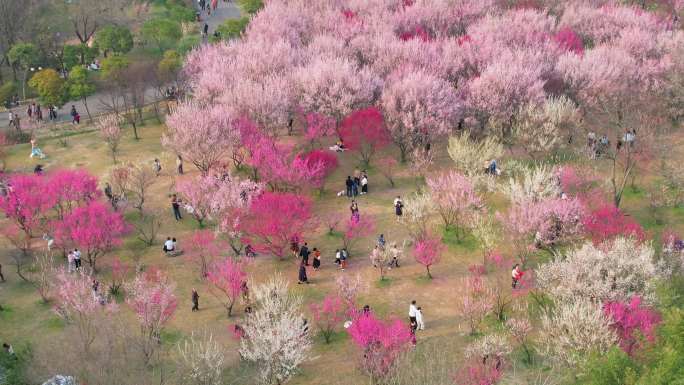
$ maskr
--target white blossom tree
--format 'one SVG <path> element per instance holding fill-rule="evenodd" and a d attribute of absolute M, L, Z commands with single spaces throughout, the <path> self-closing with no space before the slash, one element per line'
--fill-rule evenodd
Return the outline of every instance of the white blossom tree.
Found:
<path fill-rule="evenodd" d="M 193 333 L 190 338 L 178 343 L 178 358 L 177 360 L 179 375 L 184 384 L 207 385 L 219 385 L 223 383 L 221 375 L 224 368 L 225 356 L 221 346 L 213 337 L 210 333 L 197 336 Z"/>
<path fill-rule="evenodd" d="M 288 284 L 280 275 L 276 275 L 265 283 L 254 288 L 255 310 L 248 314 L 243 326 L 244 336 L 241 341 L 240 354 L 244 359 L 255 362 L 259 368 L 259 376 L 262 384 L 282 384 L 288 381 L 296 371 L 298 366 L 308 358 L 312 343 L 308 330 L 301 312 L 302 298 L 288 293 Z"/>
<path fill-rule="evenodd" d="M 502 185 L 501 190 L 508 197 L 512 203 L 517 204 L 525 202 L 537 202 L 545 198 L 559 197 L 560 193 L 560 187 L 554 170 L 545 166 L 538 166 L 531 169 L 527 168 L 521 170 L 520 175 L 510 178 L 507 184 Z"/>
<path fill-rule="evenodd" d="M 588 242 L 581 247 L 564 255 L 557 255 L 554 260 L 539 267 L 536 272 L 537 283 L 541 289 L 546 291 L 553 297 L 561 302 L 567 302 L 576 298 L 584 298 L 595 301 L 625 301 L 635 295 L 641 296 L 648 301 L 653 301 L 656 280 L 659 276 L 654 257 L 654 249 L 648 244 L 641 244 L 632 239 L 618 238 L 613 241 L 602 245 L 598 247 Z"/>
<path fill-rule="evenodd" d="M 577 298 L 572 301 L 559 301 L 555 310 L 552 314 L 546 314 L 542 316 L 541 340 L 544 344 L 547 352 L 555 361 L 568 365 L 576 365 L 591 352 L 603 353 L 617 343 L 617 337 L 610 325 L 610 321 L 599 305 L 586 299 Z"/>
<path fill-rule="evenodd" d="M 527 153 L 530 157 L 534 159 L 547 154 L 562 145 L 564 135 L 571 135 L 582 117 L 576 105 L 565 96 L 547 98 L 541 105 L 529 104 L 521 108 L 513 128 L 513 133 L 515 140 Z"/>

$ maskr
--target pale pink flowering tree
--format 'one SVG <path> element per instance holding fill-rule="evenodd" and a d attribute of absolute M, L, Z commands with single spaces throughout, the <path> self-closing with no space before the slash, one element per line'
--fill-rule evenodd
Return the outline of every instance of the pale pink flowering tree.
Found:
<path fill-rule="evenodd" d="M 466 320 L 468 324 L 470 335 L 476 334 L 479 327 L 486 316 L 493 309 L 492 300 L 486 287 L 482 274 L 485 271 L 480 271 L 476 269 L 472 269 L 471 273 L 463 279 L 464 293 L 459 303 L 458 309 Z"/>
<path fill-rule="evenodd" d="M 248 211 L 239 224 L 239 229 L 244 232 L 245 243 L 254 242 L 253 247 L 258 251 L 269 253 L 282 259 L 288 254 L 288 250 L 291 240 L 301 238 L 304 232 L 312 228 L 313 222 L 311 210 L 311 201 L 305 197 L 290 193 L 279 193 L 265 192 L 252 200 Z"/>
<path fill-rule="evenodd" d="M 111 114 L 105 116 L 98 120 L 96 124 L 102 139 L 108 146 L 114 163 L 118 162 L 116 156 L 119 149 L 119 144 L 123 133 L 121 129 L 121 118 L 115 114 Z"/>
<path fill-rule="evenodd" d="M 92 288 L 92 276 L 82 272 L 68 273 L 63 269 L 59 269 L 55 277 L 55 310 L 57 314 L 68 322 L 74 323 L 77 327 L 80 340 L 84 352 L 88 352 L 97 335 L 97 330 L 96 313 L 104 310 L 104 307 L 99 303 L 94 295 Z"/>
<path fill-rule="evenodd" d="M 390 157 L 386 157 L 378 160 L 377 165 L 378 170 L 387 180 L 390 183 L 391 187 L 395 187 L 395 181 L 394 179 L 396 174 L 397 162 L 394 158 Z"/>
<path fill-rule="evenodd" d="M 406 73 L 386 86 L 384 90 L 380 101 L 391 137 L 400 150 L 402 163 L 406 160 L 406 156 L 414 147 L 422 145 L 427 146 L 437 137 L 447 133 L 460 117 L 462 104 L 452 86 L 448 82 L 437 77 L 421 71 L 415 71 Z"/>
<path fill-rule="evenodd" d="M 338 295 L 345 303 L 347 313 L 351 313 L 356 311 L 356 300 L 359 294 L 366 289 L 365 283 L 358 273 L 356 276 L 352 278 L 346 275 L 340 275 L 336 278 L 335 282 Z"/>
<path fill-rule="evenodd" d="M 189 254 L 196 264 L 198 265 L 201 279 L 207 278 L 209 267 L 213 262 L 213 260 L 220 252 L 220 248 L 214 232 L 209 230 L 199 230 L 193 232 L 189 242 L 191 250 Z"/>
<path fill-rule="evenodd" d="M 335 130 L 336 123 L 334 119 L 315 112 L 310 112 L 305 115 L 306 126 L 304 133 L 304 137 L 309 143 L 312 148 L 321 141 L 320 140 L 332 134 Z"/>
<path fill-rule="evenodd" d="M 351 326 L 347 330 L 356 346 L 361 349 L 360 368 L 370 376 L 372 382 L 379 380 L 388 374 L 393 368 L 397 359 L 409 346 L 412 337 L 408 326 L 399 320 L 384 322 L 376 317 L 373 313 L 363 313 L 354 319 Z"/>
<path fill-rule="evenodd" d="M 503 375 L 503 368 L 493 360 L 483 362 L 482 360 L 476 358 L 470 360 L 458 371 L 454 377 L 454 385 L 495 385 L 500 381 Z"/>
<path fill-rule="evenodd" d="M 193 102 L 186 102 L 178 105 L 167 118 L 166 123 L 168 130 L 162 137 L 162 144 L 179 155 L 185 160 L 193 164 L 205 175 L 209 170 L 218 166 L 229 156 L 238 137 L 238 133 L 233 127 L 231 114 L 219 105 L 208 107 L 203 107 Z"/>
<path fill-rule="evenodd" d="M 359 110 L 353 112 L 342 121 L 340 129 L 340 136 L 344 142 L 345 147 L 353 151 L 358 152 L 361 163 L 367 168 L 370 164 L 371 160 L 376 151 L 385 147 L 390 143 L 389 132 L 385 126 L 384 118 L 380 110 L 375 107 L 370 107 Z"/>
<path fill-rule="evenodd" d="M 85 206 L 76 208 L 57 225 L 55 232 L 55 239 L 58 243 L 63 242 L 76 247 L 82 251 L 86 260 L 93 271 L 97 271 L 97 259 L 108 252 L 121 243 L 121 238 L 129 229 L 120 213 L 114 212 L 105 204 L 95 201 Z"/>
<path fill-rule="evenodd" d="M 307 112 L 315 112 L 333 118 L 337 125 L 343 118 L 354 110 L 368 106 L 373 102 L 381 82 L 368 68 L 358 68 L 351 62 L 343 58 L 316 58 L 307 66 L 300 68 L 295 76 L 297 80 L 299 100 L 300 106 Z"/>
<path fill-rule="evenodd" d="M 365 215 L 357 220 L 353 217 L 346 221 L 342 234 L 343 249 L 345 247 L 351 256 L 352 250 L 360 238 L 366 237 L 373 233 L 375 229 L 375 222 L 372 217 Z"/>
<path fill-rule="evenodd" d="M 426 179 L 435 207 L 447 229 L 454 228 L 458 239 L 463 236 L 463 229 L 469 225 L 473 218 L 482 207 L 483 203 L 476 191 L 470 178 L 455 171 L 435 176 Z"/>
<path fill-rule="evenodd" d="M 530 338 L 530 335 L 532 331 L 532 326 L 528 318 L 521 317 L 519 318 L 511 318 L 506 321 L 506 325 L 508 328 L 508 332 L 514 342 L 522 348 L 525 354 L 525 359 L 528 364 L 532 362 L 532 350 Z"/>
<path fill-rule="evenodd" d="M 313 315 L 314 321 L 319 329 L 326 343 L 330 343 L 331 340 L 336 328 L 345 318 L 346 305 L 341 298 L 335 295 L 329 294 L 323 300 L 320 304 L 314 303 L 310 305 L 310 309 Z"/>
<path fill-rule="evenodd" d="M 139 342 L 147 364 L 150 362 L 160 343 L 161 333 L 165 325 L 174 315 L 177 305 L 177 300 L 174 293 L 175 285 L 159 270 L 153 269 L 145 273 L 139 273 L 132 282 L 128 283 L 126 287 L 127 297 L 126 301 L 135 313 L 140 324 L 141 338 Z"/>
<path fill-rule="evenodd" d="M 109 286 L 109 292 L 114 295 L 118 294 L 130 270 L 130 266 L 122 261 L 121 258 L 115 258 L 112 262 L 110 267 L 111 271 L 111 282 Z"/>
<path fill-rule="evenodd" d="M 212 264 L 207 274 L 207 280 L 211 283 L 213 287 L 221 293 L 222 302 L 227 312 L 228 317 L 232 317 L 232 310 L 235 303 L 244 291 L 247 280 L 247 274 L 243 269 L 243 264 L 231 258 L 224 258 L 222 261 Z"/>
<path fill-rule="evenodd" d="M 632 355 L 641 345 L 639 337 L 643 337 L 650 342 L 655 342 L 655 328 L 661 321 L 660 315 L 652 308 L 642 305 L 642 299 L 638 296 L 634 296 L 627 302 L 606 302 L 603 306 L 604 313 L 609 317 L 611 321 L 610 325 L 617 333 L 621 348 L 628 354 Z"/>
<path fill-rule="evenodd" d="M 176 190 L 184 201 L 192 207 L 191 213 L 192 217 L 196 220 L 200 228 L 204 227 L 206 220 L 210 218 L 213 194 L 218 188 L 218 182 L 216 177 L 209 175 L 204 175 L 193 178 L 187 178 L 179 180 L 176 184 Z"/>
<path fill-rule="evenodd" d="M 417 241 L 414 246 L 414 256 L 417 262 L 426 267 L 427 278 L 432 279 L 430 268 L 433 265 L 438 263 L 444 250 L 444 246 L 439 238 L 428 234 Z"/>

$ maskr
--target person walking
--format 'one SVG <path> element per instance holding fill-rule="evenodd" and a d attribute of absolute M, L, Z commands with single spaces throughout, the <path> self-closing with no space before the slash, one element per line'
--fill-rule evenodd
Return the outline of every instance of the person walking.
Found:
<path fill-rule="evenodd" d="M 359 195 L 360 177 L 355 175 L 353 179 L 352 188 L 352 195 L 355 197 Z"/>
<path fill-rule="evenodd" d="M 524 273 L 521 269 L 519 264 L 515 264 L 512 270 L 512 289 L 516 289 L 518 284 Z"/>
<path fill-rule="evenodd" d="M 36 111 L 35 109 L 36 118 L 38 121 L 42 121 L 43 120 L 42 111 L 40 105 L 36 105 Z"/>
<path fill-rule="evenodd" d="M 208 29 L 209 27 L 207 23 L 205 23 L 203 27 L 202 35 L 205 37 L 207 37 L 208 33 Z"/>
<path fill-rule="evenodd" d="M 71 251 L 70 251 L 67 256 L 67 270 L 70 274 L 71 273 L 75 271 L 75 264 L 74 253 Z"/>
<path fill-rule="evenodd" d="M 15 118 L 14 112 L 11 110 L 9 110 L 8 115 L 9 125 L 7 126 L 11 127 L 14 126 L 14 122 Z"/>
<path fill-rule="evenodd" d="M 366 172 L 364 171 L 362 175 L 360 180 L 361 186 L 361 194 L 363 195 L 368 193 L 368 177 Z"/>
<path fill-rule="evenodd" d="M 72 118 L 72 124 L 78 124 L 80 119 L 77 111 L 75 105 L 72 105 L 70 113 L 70 115 Z"/>
<path fill-rule="evenodd" d="M 74 265 L 74 266 L 76 270 L 80 270 L 81 266 L 81 253 L 78 249 L 74 249 L 73 253 Z"/>
<path fill-rule="evenodd" d="M 409 307 L 409 312 L 408 312 L 410 324 L 413 325 L 417 323 L 416 316 L 417 310 L 416 301 L 412 300 Z"/>
<path fill-rule="evenodd" d="M 298 284 L 306 283 L 306 284 L 310 283 L 308 281 L 306 269 L 306 264 L 302 260 L 299 267 L 298 282 Z"/>
<path fill-rule="evenodd" d="M 347 265 L 348 253 L 345 247 L 341 251 L 341 253 L 340 258 L 341 256 L 340 265 L 342 271 L 344 271 L 345 270 Z"/>
<path fill-rule="evenodd" d="M 354 200 L 352 200 L 352 202 L 350 206 L 351 218 L 352 221 L 354 221 L 358 222 L 360 218 L 360 215 L 358 205 L 356 201 Z"/>
<path fill-rule="evenodd" d="M 31 105 L 29 105 L 26 112 L 27 112 L 27 115 L 30 121 L 31 117 L 32 119 L 33 113 L 33 109 Z"/>
<path fill-rule="evenodd" d="M 191 298 L 192 302 L 192 312 L 198 311 L 199 309 L 199 296 L 197 291 L 194 287 L 192 290 L 192 294 Z"/>
<path fill-rule="evenodd" d="M 380 234 L 377 241 L 378 246 L 382 249 L 384 249 L 386 244 L 386 241 L 384 237 L 384 234 Z"/>
<path fill-rule="evenodd" d="M 182 219 L 182 217 L 180 211 L 180 204 L 176 194 L 173 194 L 172 197 L 171 202 L 174 215 L 175 219 L 178 221 Z"/>
<path fill-rule="evenodd" d="M 176 160 L 177 172 L 179 175 L 183 175 L 183 161 L 181 155 L 178 155 Z"/>
<path fill-rule="evenodd" d="M 341 262 L 341 253 L 340 249 L 336 249 L 335 254 L 335 259 L 334 263 L 340 266 Z"/>
<path fill-rule="evenodd" d="M 313 251 L 314 256 L 312 265 L 314 270 L 318 270 L 320 268 L 321 264 L 321 255 L 320 251 L 316 248 L 314 248 Z"/>
<path fill-rule="evenodd" d="M 305 242 L 303 246 L 301 248 L 299 252 L 299 256 L 302 258 L 302 262 L 307 266 L 309 265 L 309 255 L 310 253 L 308 248 L 308 244 Z"/>
<path fill-rule="evenodd" d="M 397 219 L 400 219 L 403 214 L 403 201 L 402 201 L 400 196 L 397 196 L 394 201 L 395 215 L 396 213 Z"/>
<path fill-rule="evenodd" d="M 421 330 L 421 331 L 425 329 L 422 312 L 422 308 L 421 307 L 417 307 L 416 312 L 416 318 L 417 330 Z"/>
<path fill-rule="evenodd" d="M 347 176 L 347 178 L 345 182 L 346 188 L 346 193 L 347 197 L 351 198 L 352 197 L 353 185 L 353 181 L 351 178 L 351 176 Z"/>
<path fill-rule="evenodd" d="M 159 176 L 162 168 L 161 165 L 161 164 L 158 158 L 155 158 L 154 161 L 153 169 L 154 169 L 156 176 Z"/>
<path fill-rule="evenodd" d="M 0 264 L 0 282 L 5 282 L 5 278 L 2 272 L 2 264 Z"/>

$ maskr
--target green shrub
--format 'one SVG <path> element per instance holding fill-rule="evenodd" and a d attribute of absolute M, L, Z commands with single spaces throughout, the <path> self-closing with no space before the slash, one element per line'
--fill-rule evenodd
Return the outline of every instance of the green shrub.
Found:
<path fill-rule="evenodd" d="M 241 37 L 248 25 L 250 20 L 248 17 L 243 17 L 239 19 L 228 19 L 224 21 L 221 25 L 217 27 L 217 30 L 220 34 L 220 38 L 226 40 L 235 39 Z"/>

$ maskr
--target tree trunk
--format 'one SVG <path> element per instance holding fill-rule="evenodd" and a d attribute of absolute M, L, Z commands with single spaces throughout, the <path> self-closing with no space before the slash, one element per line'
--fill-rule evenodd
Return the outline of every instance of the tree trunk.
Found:
<path fill-rule="evenodd" d="M 430 272 L 430 266 L 428 266 L 430 265 L 426 266 L 427 274 L 428 279 L 432 279 L 433 278 Z"/>
<path fill-rule="evenodd" d="M 85 96 L 83 97 L 83 101 L 89 120 L 90 124 L 94 123 L 90 112 L 89 109 L 87 102 L 87 97 Z"/>

